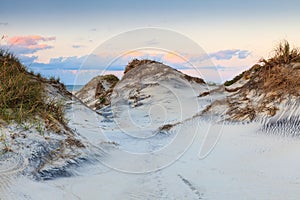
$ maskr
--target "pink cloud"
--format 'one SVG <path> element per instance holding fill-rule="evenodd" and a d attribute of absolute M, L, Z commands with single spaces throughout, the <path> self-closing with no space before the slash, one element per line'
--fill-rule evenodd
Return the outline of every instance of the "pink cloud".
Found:
<path fill-rule="evenodd" d="M 155 50 L 140 50 L 142 51 L 136 50 L 136 51 L 132 51 L 128 53 L 124 56 L 123 55 L 124 59 L 128 59 L 130 60 L 134 58 L 143 59 L 147 58 L 148 59 L 152 59 L 164 62 L 182 64 L 180 63 L 185 63 L 186 61 L 184 58 L 179 55 L 175 54 L 177 53 Z"/>
<path fill-rule="evenodd" d="M 56 37 L 44 37 L 37 35 L 33 35 L 29 36 L 15 36 L 11 38 L 9 38 L 8 42 L 13 45 L 27 46 L 32 45 L 37 45 L 39 42 L 44 41 L 52 41 L 56 39 Z"/>
<path fill-rule="evenodd" d="M 133 58 L 145 56 L 146 54 L 144 52 L 138 51 L 132 51 L 128 53 L 127 52 L 126 57 L 133 57 Z"/>
<path fill-rule="evenodd" d="M 45 43 L 56 39 L 56 37 L 45 37 L 37 35 L 30 35 L 28 36 L 16 36 L 9 38 L 5 39 L 7 40 L 7 47 L 13 52 L 19 55 L 23 55 L 30 54 L 34 53 L 40 50 L 50 49 L 54 47 Z"/>
<path fill-rule="evenodd" d="M 164 60 L 168 62 L 175 63 L 179 64 L 187 62 L 186 61 L 185 59 L 174 53 L 169 52 L 165 54 L 163 58 Z"/>

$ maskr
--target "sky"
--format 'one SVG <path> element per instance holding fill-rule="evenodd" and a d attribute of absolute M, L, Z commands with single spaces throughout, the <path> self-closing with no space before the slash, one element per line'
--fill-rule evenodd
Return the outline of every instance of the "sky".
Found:
<path fill-rule="evenodd" d="M 299 24 L 300 14 L 300 1 L 294 0 L 254 0 L 250 1 L 224 0 L 191 0 L 181 1 L 177 0 L 165 1 L 156 0 L 148 1 L 127 0 L 105 1 L 98 0 L 76 1 L 68 1 L 54 0 L 50 1 L 30 0 L 0 0 L 0 47 L 15 53 L 29 69 L 47 76 L 59 77 L 65 84 L 84 84 L 94 76 L 105 73 L 114 73 L 121 78 L 125 65 L 134 58 L 146 58 L 160 61 L 191 75 L 203 77 L 206 81 L 221 82 L 232 78 L 239 73 L 257 63 L 260 58 L 266 58 L 270 56 L 275 46 L 284 39 L 289 41 L 292 46 L 300 47 L 300 28 Z M 194 50 L 189 52 L 189 47 Z"/>

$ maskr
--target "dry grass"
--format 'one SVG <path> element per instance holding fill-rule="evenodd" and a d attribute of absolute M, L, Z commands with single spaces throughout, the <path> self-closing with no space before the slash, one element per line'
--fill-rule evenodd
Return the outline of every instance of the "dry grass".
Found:
<path fill-rule="evenodd" d="M 249 70 L 245 72 L 245 76 L 248 76 L 250 80 L 244 87 L 244 90 L 253 90 L 255 89 L 258 93 L 262 93 L 266 94 L 270 93 L 275 94 L 269 96 L 273 96 L 276 94 L 277 98 L 281 98 L 285 95 L 289 95 L 300 96 L 300 73 L 299 69 L 293 68 L 293 64 L 300 63 L 300 52 L 296 49 L 291 49 L 289 43 L 285 41 L 279 44 L 275 49 L 273 57 L 272 57 L 267 60 L 263 59 L 261 60 L 262 64 L 261 66 L 255 65 Z"/>
<path fill-rule="evenodd" d="M 133 59 L 133 60 L 129 62 L 125 68 L 124 73 L 125 74 L 132 69 L 138 66 L 148 64 L 154 63 L 158 63 L 162 64 L 161 63 L 156 61 L 145 59 L 141 60 L 137 59 Z"/>
<path fill-rule="evenodd" d="M 251 72 L 259 76 L 260 76 L 261 73 L 264 77 L 265 75 L 264 80 L 271 79 L 268 81 L 275 81 L 275 83 L 281 80 L 280 76 L 278 80 L 269 77 L 276 75 L 275 73 L 282 71 L 277 67 L 280 66 L 284 66 L 293 63 L 300 62 L 300 50 L 296 48 L 291 48 L 290 44 L 286 41 L 285 40 L 281 42 L 280 42 L 277 47 L 274 48 L 273 54 L 270 59 L 266 59 L 262 58 L 259 62 L 262 64 L 260 65 L 256 64 L 249 70 L 245 71 L 237 76 L 231 80 L 225 82 L 224 84 L 225 86 L 229 86 L 235 83 L 239 80 L 244 77 L 248 79 L 250 76 Z M 278 68 L 276 69 L 272 70 L 274 69 L 272 68 Z"/>
<path fill-rule="evenodd" d="M 262 65 L 255 65 L 250 69 L 243 73 L 243 77 L 249 79 L 249 80 L 246 84 L 239 88 L 238 99 L 230 98 L 232 103 L 228 112 L 228 114 L 234 119 L 242 119 L 246 118 L 253 120 L 258 113 L 266 113 L 270 116 L 275 115 L 278 109 L 275 105 L 277 105 L 288 97 L 292 96 L 296 97 L 300 97 L 300 70 L 294 66 L 300 64 L 300 52 L 296 49 L 291 49 L 288 42 L 284 41 L 275 48 L 274 54 L 270 59 L 261 59 Z M 247 94 L 254 93 L 253 99 L 247 99 Z M 254 100 L 256 96 L 261 96 L 264 98 L 258 98 L 258 100 Z M 244 102 L 244 107 L 239 106 L 240 102 Z"/>
<path fill-rule="evenodd" d="M 199 84 L 205 84 L 205 81 L 203 79 L 196 77 L 194 77 L 184 74 L 184 78 L 188 81 L 190 82 L 193 81 Z"/>
<path fill-rule="evenodd" d="M 279 43 L 279 44 L 274 50 L 274 55 L 270 58 L 268 60 L 264 59 L 259 60 L 266 66 L 272 67 L 273 66 L 280 65 L 289 64 L 292 62 L 300 62 L 300 53 L 299 49 L 295 48 L 291 48 L 290 44 L 286 41 L 283 41 Z"/>
<path fill-rule="evenodd" d="M 292 67 L 291 65 L 295 64 L 300 62 L 300 51 L 297 49 L 291 47 L 287 41 L 283 41 L 275 48 L 274 53 L 272 57 L 268 59 L 260 59 L 261 64 L 256 64 L 250 69 L 244 72 L 237 76 L 232 80 L 225 82 L 224 86 L 228 86 L 236 82 L 242 78 L 249 79 L 248 83 L 247 83 L 242 87 L 242 91 L 255 90 L 260 93 L 265 93 L 274 92 L 282 94 L 287 93 L 295 95 L 299 95 L 299 83 L 300 85 L 299 76 L 299 70 Z"/>
<path fill-rule="evenodd" d="M 112 74 L 108 74 L 103 76 L 102 79 L 110 84 L 109 89 L 105 90 L 104 86 L 102 81 L 98 82 L 95 93 L 95 98 L 99 100 L 97 102 L 95 105 L 96 109 L 98 109 L 102 108 L 102 107 L 110 104 L 110 97 L 113 91 L 113 89 L 118 82 L 120 80 L 116 76 Z"/>
<path fill-rule="evenodd" d="M 214 102 L 203 111 L 204 113 L 210 111 L 219 106 L 228 105 L 228 109 L 225 113 L 230 117 L 228 119 L 242 121 L 247 120 L 251 121 L 262 114 L 269 116 L 275 116 L 279 109 L 278 105 L 289 98 L 294 98 L 296 99 L 300 97 L 300 51 L 295 48 L 291 48 L 289 43 L 286 41 L 282 41 L 275 49 L 272 56 L 268 59 L 261 59 L 259 64 L 255 64 L 253 67 L 239 75 L 232 80 L 227 82 L 225 85 L 231 85 L 242 78 L 248 81 L 240 87 L 232 89 L 224 88 L 227 92 L 236 92 L 226 97 L 223 102 L 218 105 L 218 101 Z"/>
<path fill-rule="evenodd" d="M 114 76 L 116 75 L 110 74 L 106 74 L 108 75 L 104 75 L 103 78 L 103 79 L 111 84 L 115 85 L 119 80 L 118 77 Z"/>

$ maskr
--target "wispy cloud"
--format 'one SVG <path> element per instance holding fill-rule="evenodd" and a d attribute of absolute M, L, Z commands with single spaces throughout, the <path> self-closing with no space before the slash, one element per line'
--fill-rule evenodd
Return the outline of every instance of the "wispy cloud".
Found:
<path fill-rule="evenodd" d="M 160 42 L 155 39 L 152 39 L 147 41 L 146 40 L 145 45 L 149 46 L 148 45 L 150 46 L 159 44 Z"/>
<path fill-rule="evenodd" d="M 241 59 L 245 59 L 252 53 L 247 50 L 240 50 L 238 53 L 238 58 Z"/>
<path fill-rule="evenodd" d="M 86 46 L 82 45 L 72 45 L 72 48 L 76 48 L 75 49 L 77 48 L 81 48 Z"/>
<path fill-rule="evenodd" d="M 6 22 L 0 22 L 0 26 L 7 26 L 9 24 Z"/>
<path fill-rule="evenodd" d="M 229 60 L 236 56 L 240 59 L 244 59 L 248 57 L 251 53 L 247 50 L 234 49 L 231 49 L 227 50 L 223 50 L 209 54 L 209 58 L 213 58 L 217 60 Z"/>
<path fill-rule="evenodd" d="M 29 46 L 19 46 L 21 45 L 8 46 L 8 49 L 14 53 L 18 55 L 21 55 L 32 54 L 38 51 L 43 50 L 50 49 L 54 47 L 49 45 L 43 44 L 37 44 L 39 45 Z"/>

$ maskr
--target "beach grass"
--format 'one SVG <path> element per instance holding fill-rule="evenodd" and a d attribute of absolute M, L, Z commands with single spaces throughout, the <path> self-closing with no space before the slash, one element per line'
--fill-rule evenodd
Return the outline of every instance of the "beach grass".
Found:
<path fill-rule="evenodd" d="M 49 120 L 51 118 L 64 123 L 64 111 L 63 104 L 55 101 L 49 101 L 49 100 L 45 91 L 46 83 L 57 82 L 60 80 L 49 79 L 51 80 L 46 79 L 40 74 L 34 74 L 34 72 L 28 72 L 26 67 L 22 65 L 18 58 L 11 53 L 0 49 L 0 119 L 9 122 L 13 121 L 21 124 L 22 123 L 29 120 L 39 118 L 45 120 Z"/>

